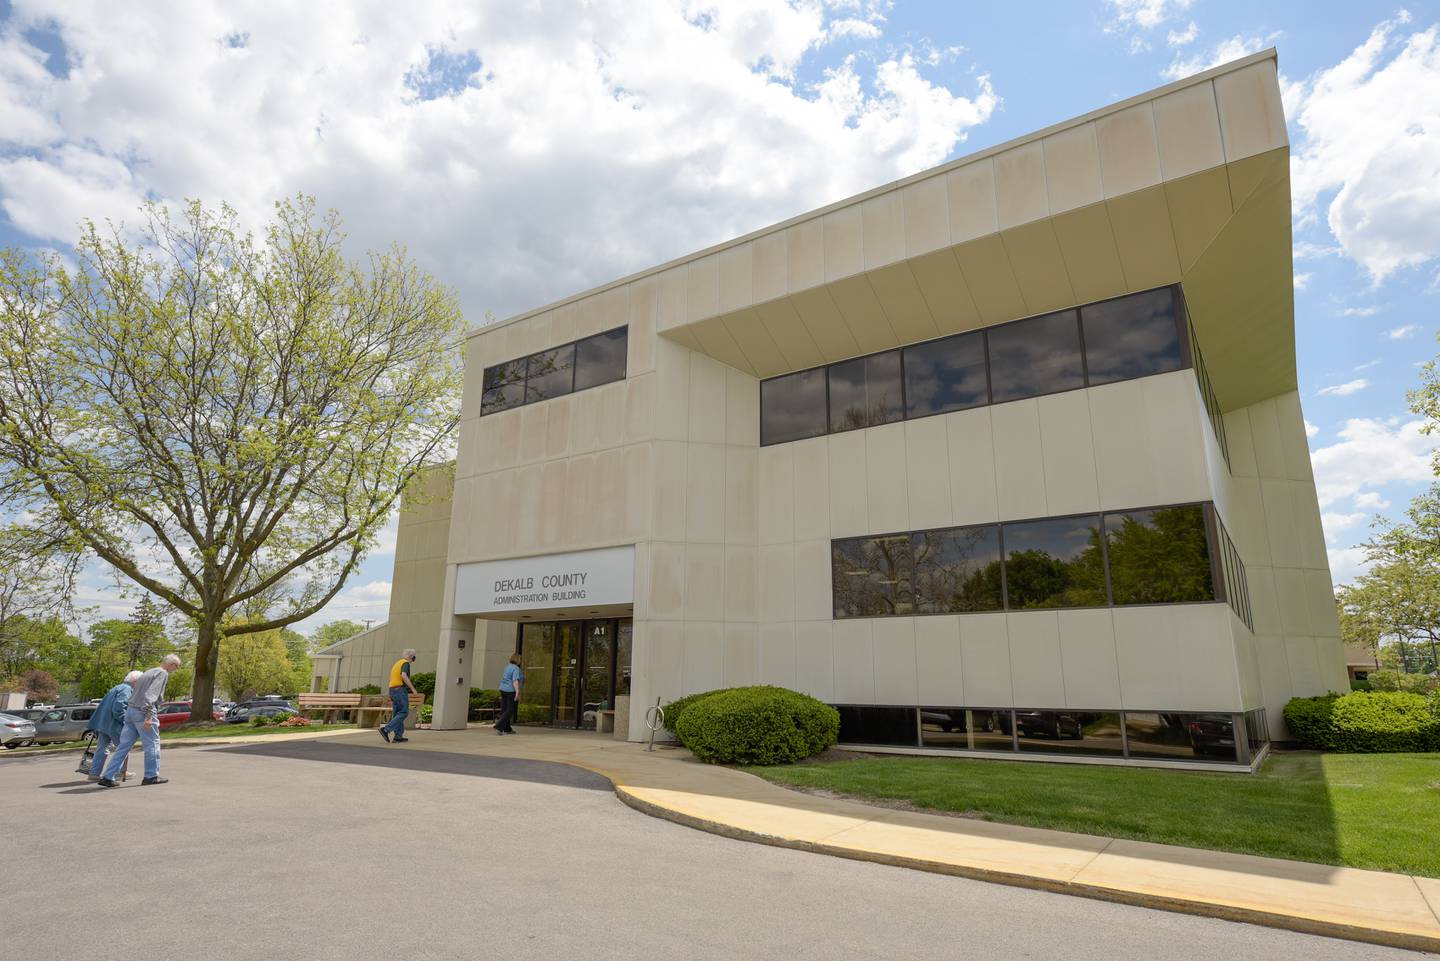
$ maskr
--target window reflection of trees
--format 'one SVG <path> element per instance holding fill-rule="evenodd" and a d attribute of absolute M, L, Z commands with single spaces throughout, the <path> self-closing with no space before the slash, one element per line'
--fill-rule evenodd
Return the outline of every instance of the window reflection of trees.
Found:
<path fill-rule="evenodd" d="M 1091 516 L 1003 525 L 1006 549 L 1005 574 L 1010 609 L 1104 606 L 1108 603 L 1099 518 Z"/>
<path fill-rule="evenodd" d="M 834 541 L 832 551 L 832 571 L 835 617 L 889 616 L 912 613 L 913 608 L 912 586 L 913 566 L 910 535 L 900 535 Z"/>
<path fill-rule="evenodd" d="M 1003 606 L 998 526 L 985 526 L 913 533 L 911 546 L 915 573 L 915 609 L 919 613 L 974 612 L 1000 610 Z"/>
<path fill-rule="evenodd" d="M 1215 595 L 1203 508 L 1197 505 L 1107 514 L 1105 520 L 1109 552 L 1111 581 L 1115 604 L 1178 603 L 1213 600 Z"/>

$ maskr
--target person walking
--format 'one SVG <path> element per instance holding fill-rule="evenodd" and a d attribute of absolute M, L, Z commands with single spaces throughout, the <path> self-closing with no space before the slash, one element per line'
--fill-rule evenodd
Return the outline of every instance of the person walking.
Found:
<path fill-rule="evenodd" d="M 141 785 L 154 785 L 168 783 L 168 779 L 159 776 L 160 755 L 158 705 L 163 699 L 165 686 L 171 673 L 181 665 L 181 660 L 176 654 L 168 654 L 159 666 L 144 672 L 137 681 L 125 713 L 125 720 L 116 748 L 97 783 L 104 788 L 116 787 L 115 777 L 119 772 L 136 740 L 142 741 L 144 758 L 144 777 Z"/>
<path fill-rule="evenodd" d="M 87 779 L 94 782 L 99 781 L 105 766 L 108 751 L 117 746 L 124 724 L 126 711 L 132 696 L 135 683 L 142 677 L 142 672 L 135 670 L 128 673 L 123 680 L 106 693 L 92 715 L 87 725 L 88 729 L 96 732 L 93 761 Z"/>
<path fill-rule="evenodd" d="M 515 734 L 512 723 L 517 713 L 517 706 L 523 682 L 523 672 L 520 667 L 521 659 L 519 654 L 512 654 L 502 676 L 499 686 L 502 708 L 495 725 L 496 734 Z"/>
<path fill-rule="evenodd" d="M 392 719 L 379 729 L 380 736 L 388 743 L 392 742 L 392 728 L 394 743 L 403 743 L 409 740 L 404 734 L 405 721 L 409 711 L 409 695 L 417 692 L 411 680 L 411 665 L 417 657 L 414 649 L 406 649 L 392 667 L 390 672 L 388 689 L 392 702 Z"/>

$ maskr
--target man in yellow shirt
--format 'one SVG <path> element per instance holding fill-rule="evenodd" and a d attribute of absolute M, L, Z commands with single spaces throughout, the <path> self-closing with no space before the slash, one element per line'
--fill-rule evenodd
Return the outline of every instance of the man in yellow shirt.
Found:
<path fill-rule="evenodd" d="M 409 711 L 409 695 L 417 692 L 410 678 L 411 665 L 416 658 L 415 649 L 406 649 L 390 670 L 388 692 L 392 700 L 392 719 L 379 730 L 380 736 L 388 743 L 392 742 L 392 728 L 394 743 L 402 743 L 409 740 L 404 734 L 404 724 Z"/>

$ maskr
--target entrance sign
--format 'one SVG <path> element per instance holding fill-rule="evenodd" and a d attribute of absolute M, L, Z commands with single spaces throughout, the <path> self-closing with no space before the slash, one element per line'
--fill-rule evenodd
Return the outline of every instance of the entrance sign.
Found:
<path fill-rule="evenodd" d="M 634 564 L 634 546 L 620 547 L 459 565 L 456 578 L 454 615 L 561 609 L 582 606 L 633 604 Z"/>

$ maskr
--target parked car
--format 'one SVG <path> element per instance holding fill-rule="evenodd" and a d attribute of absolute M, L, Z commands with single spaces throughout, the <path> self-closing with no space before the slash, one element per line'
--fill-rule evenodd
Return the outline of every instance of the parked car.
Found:
<path fill-rule="evenodd" d="M 294 713 L 298 713 L 294 704 L 283 698 L 276 696 L 257 698 L 238 703 L 225 712 L 224 719 L 232 723 L 240 723 L 249 719 L 253 712 L 259 709 L 279 708 Z"/>
<path fill-rule="evenodd" d="M 13 749 L 34 743 L 36 731 L 34 723 L 30 720 L 10 712 L 2 712 L 0 716 L 0 745 L 7 749 Z"/>
<path fill-rule="evenodd" d="M 158 719 L 162 729 L 190 722 L 192 718 L 193 709 L 192 702 L 186 701 L 179 701 L 175 702 L 164 702 L 158 706 Z M 211 718 L 216 721 L 225 720 L 225 716 L 217 711 L 212 711 Z"/>
<path fill-rule="evenodd" d="M 226 719 L 231 723 L 244 723 L 255 717 L 287 717 L 297 715 L 298 711 L 284 702 L 270 702 L 250 706 L 242 705 L 234 713 L 228 714 Z"/>
<path fill-rule="evenodd" d="M 95 710 L 95 706 L 88 704 L 64 705 L 47 710 L 34 722 L 35 730 L 35 743 L 40 744 L 80 740 L 88 727 L 88 723 Z"/>
<path fill-rule="evenodd" d="M 45 710 L 40 708 L 11 708 L 3 711 L 3 713 L 26 720 L 33 722 L 37 721 L 45 714 Z"/>
<path fill-rule="evenodd" d="M 1235 760 L 1235 748 L 1234 729 L 1228 717 L 1207 717 L 1202 715 L 1189 721 L 1186 726 L 1195 754 L 1199 756 L 1213 756 L 1231 760 Z"/>
<path fill-rule="evenodd" d="M 1078 718 L 1068 713 L 1052 711 L 1016 711 L 1015 715 L 1018 732 L 1027 737 L 1045 737 L 1056 740 L 1064 738 L 1079 739 L 1083 737 L 1083 726 Z"/>

